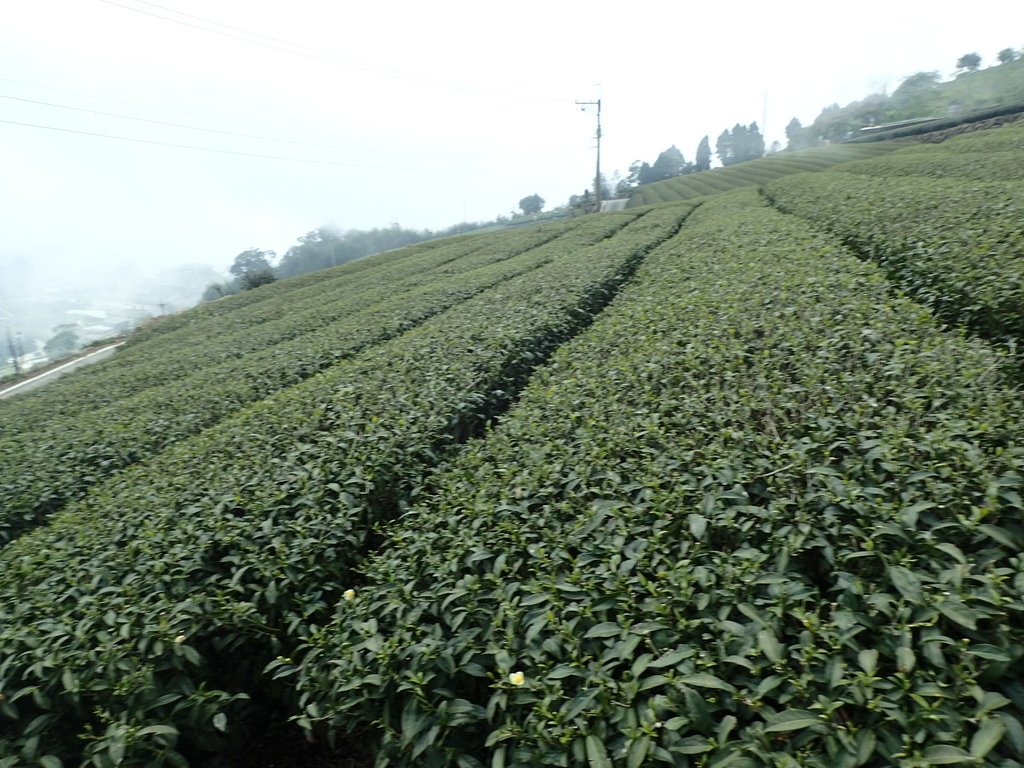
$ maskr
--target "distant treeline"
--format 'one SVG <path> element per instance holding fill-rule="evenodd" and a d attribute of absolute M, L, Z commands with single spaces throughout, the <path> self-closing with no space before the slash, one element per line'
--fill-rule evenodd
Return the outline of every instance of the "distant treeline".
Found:
<path fill-rule="evenodd" d="M 786 126 L 787 150 L 800 149 L 853 138 L 861 129 L 922 118 L 954 118 L 967 112 L 1024 102 L 1024 51 L 1005 49 L 998 54 L 996 65 L 982 69 L 980 55 L 968 54 L 957 60 L 957 72 L 952 79 L 944 82 L 937 71 L 919 72 L 905 78 L 892 93 L 876 93 L 844 106 L 833 104 L 823 109 L 812 124 L 804 127 L 796 117 Z"/>
<path fill-rule="evenodd" d="M 975 53 L 965 54 L 956 63 L 957 70 L 953 78 L 944 82 L 938 72 L 920 72 L 906 77 L 892 93 L 877 93 L 845 106 L 834 104 L 824 108 L 811 125 L 804 126 L 795 116 L 785 128 L 787 143 L 784 148 L 776 141 L 768 148 L 756 122 L 746 126 L 738 123 L 720 134 L 715 143 L 715 152 L 722 166 L 753 160 L 778 151 L 794 151 L 853 139 L 861 129 L 923 118 L 947 118 L 954 120 L 960 115 L 979 110 L 1024 103 L 1024 51 L 1008 48 L 999 52 L 995 65 L 983 69 L 981 57 Z M 694 162 L 687 161 L 675 145 L 661 152 L 653 163 L 637 160 L 629 167 L 628 175 L 617 183 L 614 195 L 628 198 L 640 186 L 710 169 L 711 154 L 709 141 L 706 135 L 698 146 Z"/>
<path fill-rule="evenodd" d="M 273 251 L 252 248 L 239 254 L 230 268 L 233 278 L 222 282 L 210 283 L 203 296 L 203 301 L 209 301 L 272 281 L 316 271 L 385 251 L 433 239 L 450 236 L 493 226 L 495 222 L 470 223 L 465 222 L 436 231 L 406 229 L 397 224 L 368 230 L 353 230 L 337 231 L 327 227 L 317 228 L 298 238 L 298 244 L 289 248 L 277 264 L 273 264 L 277 254 Z"/>

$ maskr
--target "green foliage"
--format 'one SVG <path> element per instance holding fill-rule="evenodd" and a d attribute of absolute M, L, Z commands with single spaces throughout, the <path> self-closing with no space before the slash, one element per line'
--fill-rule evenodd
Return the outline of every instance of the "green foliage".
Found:
<path fill-rule="evenodd" d="M 57 327 L 53 336 L 46 342 L 45 347 L 46 354 L 52 359 L 66 356 L 77 350 L 81 346 L 81 341 L 78 335 L 76 327 L 72 325 L 63 325 Z"/>
<path fill-rule="evenodd" d="M 212 301 L 231 295 L 238 293 L 239 287 L 236 281 L 211 282 L 205 289 L 202 295 L 201 300 L 205 302 Z"/>
<path fill-rule="evenodd" d="M 963 324 L 986 337 L 1011 340 L 1016 344 L 1024 335 L 1024 263 L 1019 222 L 1024 215 L 1024 187 L 1017 181 L 982 181 L 977 178 L 1021 178 L 1023 127 L 1013 126 L 993 133 L 965 136 L 947 150 L 942 146 L 903 152 L 893 158 L 893 174 L 875 162 L 850 165 L 844 173 L 834 172 L 778 180 L 768 185 L 765 193 L 784 210 L 801 215 L 838 236 L 855 251 L 878 262 L 898 284 L 950 322 Z M 969 181 L 948 177 L 949 173 L 962 173 Z M 1000 142 L 1006 151 L 993 152 L 994 142 Z M 977 162 L 976 154 L 987 154 Z"/>
<path fill-rule="evenodd" d="M 981 64 L 981 57 L 977 53 L 973 52 L 964 55 L 959 58 L 956 65 L 958 70 L 960 70 L 972 72 L 977 70 Z"/>
<path fill-rule="evenodd" d="M 978 335 L 1016 340 L 1020 322 L 1021 178 L 1024 129 L 1013 126 L 901 151 L 878 145 L 826 147 L 648 185 L 652 196 L 705 195 L 688 203 L 422 244 L 234 296 L 152 325 L 108 363 L 0 405 L 0 521 L 9 540 L 0 550 L 0 765 L 188 765 L 246 742 L 257 714 L 282 710 L 317 740 L 345 734 L 374 744 L 380 765 L 407 766 L 915 766 L 967 764 L 988 768 L 1024 765 L 1024 453 L 1017 360 Z M 840 159 L 861 161 L 812 175 Z"/>
<path fill-rule="evenodd" d="M 239 283 L 242 290 L 248 290 L 274 282 L 276 278 L 272 269 L 249 271 L 239 279 Z"/>
<path fill-rule="evenodd" d="M 535 194 L 522 198 L 519 202 L 519 206 L 523 213 L 524 214 L 532 214 L 541 212 L 545 203 L 544 199 L 537 194 Z"/>
<path fill-rule="evenodd" d="M 720 135 L 716 143 L 716 151 L 723 166 L 728 166 L 763 157 L 765 153 L 764 141 L 756 122 L 748 126 L 737 124 L 731 131 L 727 130 Z"/>
<path fill-rule="evenodd" d="M 887 122 L 892 119 L 903 119 L 924 116 L 933 116 L 939 113 L 942 96 L 939 89 L 940 79 L 939 73 L 935 71 L 917 73 L 904 79 L 892 96 L 892 103 L 896 110 L 884 112 L 881 119 L 876 120 L 876 123 Z"/>
<path fill-rule="evenodd" d="M 229 269 L 230 273 L 241 280 L 252 275 L 264 273 L 272 273 L 273 269 L 270 261 L 275 255 L 273 251 L 263 251 L 255 248 L 251 248 L 237 255 Z"/>
<path fill-rule="evenodd" d="M 787 138 L 787 142 L 786 151 L 792 151 L 806 149 L 814 145 L 814 140 L 809 131 L 803 127 L 798 119 L 795 116 L 787 125 L 785 131 Z"/>
<path fill-rule="evenodd" d="M 706 134 L 701 140 L 696 151 L 694 167 L 694 172 L 700 172 L 710 170 L 711 154 L 709 138 Z"/>
<path fill-rule="evenodd" d="M 297 676 L 305 727 L 377 735 L 380 762 L 395 766 L 554 765 L 921 766 L 970 761 L 983 766 L 1019 765 L 1024 756 L 1020 678 L 1024 648 L 1022 582 L 1020 399 L 1001 377 L 1001 357 L 983 344 L 945 331 L 913 302 L 893 295 L 884 276 L 796 218 L 767 210 L 750 191 L 715 197 L 696 210 L 678 235 L 650 254 L 631 285 L 589 330 L 558 351 L 495 430 L 472 444 L 431 482 L 431 491 L 387 531 L 390 546 L 368 559 L 355 598 L 339 605 L 334 622 L 313 632 L 285 673 Z"/>
<path fill-rule="evenodd" d="M 727 168 L 718 168 L 706 173 L 694 174 L 644 186 L 638 190 L 632 199 L 631 204 L 648 205 L 661 202 L 694 199 L 746 186 L 756 186 L 785 175 L 825 169 L 839 163 L 861 158 L 868 158 L 886 154 L 898 149 L 898 145 L 886 143 L 830 146 L 754 160 Z"/>
<path fill-rule="evenodd" d="M 568 237 L 537 246 L 535 267 L 482 290 L 388 342 L 376 345 L 96 485 L 84 499 L 67 507 L 44 528 L 23 535 L 0 551 L 0 758 L 75 760 L 85 743 L 84 759 L 149 765 L 176 764 L 191 750 L 224 750 L 246 738 L 246 713 L 273 700 L 287 705 L 291 697 L 278 675 L 296 645 L 347 595 L 375 524 L 397 515 L 434 466 L 502 409 L 554 348 L 589 324 L 651 247 L 677 230 L 688 206 L 592 217 L 567 232 Z"/>
<path fill-rule="evenodd" d="M 5 435 L 0 440 L 0 544 L 21 533 L 113 473 L 223 420 L 246 406 L 296 384 L 366 349 L 395 337 L 473 295 L 551 260 L 560 244 L 558 236 L 573 232 L 577 224 L 539 228 L 512 238 L 459 241 L 396 261 L 395 266 L 366 272 L 367 281 L 352 277 L 327 291 L 297 286 L 277 300 L 240 308 L 230 316 L 236 332 L 211 335 L 211 325 L 201 322 L 129 350 L 105 376 L 94 375 L 82 381 L 87 386 L 55 388 L 0 412 Z M 101 381 L 109 401 L 97 396 L 96 382 Z M 60 462 L 46 461 L 55 451 L 65 458 Z M 68 390 L 81 394 L 68 403 Z"/>
<path fill-rule="evenodd" d="M 497 222 L 480 223 L 461 223 L 439 231 L 407 229 L 394 222 L 391 226 L 362 230 L 352 229 L 340 232 L 328 227 L 316 228 L 298 239 L 298 244 L 290 248 L 282 257 L 275 271 L 278 278 L 291 277 L 334 267 L 372 255 L 432 240 L 474 231 Z"/>
<path fill-rule="evenodd" d="M 983 69 L 963 68 L 955 79 L 942 83 L 938 72 L 918 72 L 904 79 L 891 95 L 874 94 L 841 107 L 837 103 L 825 108 L 807 129 L 810 141 L 838 141 L 862 128 L 918 118 L 939 118 L 948 115 L 992 108 L 998 105 L 1011 105 L 1024 103 L 1024 60 L 1017 57 L 1003 61 L 1000 65 Z"/>
<path fill-rule="evenodd" d="M 405 229 L 394 223 L 391 227 L 368 230 L 353 230 L 340 233 L 323 226 L 298 238 L 298 243 L 286 252 L 276 270 L 280 277 L 289 277 L 334 267 L 365 256 L 417 243 L 430 238 L 432 233 Z"/>
<path fill-rule="evenodd" d="M 680 150 L 673 145 L 659 154 L 651 168 L 648 177 L 651 181 L 657 181 L 683 175 L 692 171 L 692 165 L 686 162 L 684 157 Z"/>

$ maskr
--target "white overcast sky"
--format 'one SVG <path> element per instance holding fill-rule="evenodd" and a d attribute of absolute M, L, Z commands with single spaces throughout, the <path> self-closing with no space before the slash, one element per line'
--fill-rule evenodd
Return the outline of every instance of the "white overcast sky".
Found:
<path fill-rule="evenodd" d="M 406 227 L 439 229 L 462 220 L 487 220 L 516 208 L 519 199 L 535 192 L 555 206 L 587 186 L 593 175 L 595 117 L 573 101 L 603 99 L 603 171 L 625 170 L 633 159 L 652 160 L 673 143 L 691 160 L 699 140 L 740 122 L 762 124 L 768 142 L 784 139 L 784 126 L 794 115 L 807 125 L 828 103 L 850 103 L 924 69 L 951 76 L 957 57 L 976 50 L 988 66 L 1002 47 L 1024 48 L 1024 3 L 1019 0 L 803 2 L 623 2 L 440 0 L 0 0 L 0 281 L 5 259 L 32 263 L 54 280 L 71 279 L 82 266 L 131 264 L 146 269 L 194 262 L 225 269 L 237 253 L 251 246 L 283 252 L 301 235 L 321 225 L 365 229 L 397 222 Z M 162 146 L 184 145 L 237 154 Z"/>

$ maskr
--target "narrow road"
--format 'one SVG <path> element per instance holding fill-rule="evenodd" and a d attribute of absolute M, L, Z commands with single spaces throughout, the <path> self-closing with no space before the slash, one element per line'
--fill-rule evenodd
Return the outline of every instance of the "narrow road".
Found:
<path fill-rule="evenodd" d="M 55 378 L 79 367 L 97 362 L 111 356 L 117 348 L 125 342 L 119 342 L 101 348 L 35 376 L 0 390 L 0 400 L 14 395 L 22 393 L 43 385 Z"/>

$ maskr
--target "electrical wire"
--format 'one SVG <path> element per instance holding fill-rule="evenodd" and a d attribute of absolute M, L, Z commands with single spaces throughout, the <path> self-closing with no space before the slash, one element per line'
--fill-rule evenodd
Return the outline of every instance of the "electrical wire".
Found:
<path fill-rule="evenodd" d="M 133 121 L 164 126 L 205 132 L 239 138 L 243 138 L 316 148 L 365 153 L 417 157 L 436 159 L 456 157 L 452 155 L 442 155 L 383 150 L 365 149 L 279 138 L 236 132 L 144 118 L 31 99 L 0 94 L 0 98 L 20 102 Z"/>
<path fill-rule="evenodd" d="M 531 96 L 506 92 L 498 93 L 451 82 L 429 78 L 329 53 L 313 48 L 248 30 L 143 0 L 136 1 L 168 12 L 224 28 L 229 31 L 215 29 L 149 11 L 111 0 L 97 0 L 105 4 L 191 28 L 200 30 L 286 53 L 307 58 L 324 63 L 356 69 L 372 74 L 489 98 L 505 100 L 512 98 L 522 100 L 542 102 L 564 102 L 568 100 L 559 98 Z"/>
<path fill-rule="evenodd" d="M 265 127 L 233 120 L 228 120 L 160 107 L 104 97 L 85 93 L 7 78 L 0 77 L 0 82 L 80 97 L 88 99 L 141 109 L 166 113 L 215 122 L 263 130 Z"/>
<path fill-rule="evenodd" d="M 524 167 L 547 165 L 547 162 L 523 163 L 507 166 L 493 166 L 464 168 L 408 166 L 385 166 L 306 158 L 302 158 L 237 151 L 145 139 L 45 125 L 8 120 L 0 120 L 0 124 L 12 125 L 93 137 L 98 137 L 151 145 L 244 157 L 329 166 L 384 170 L 444 172 L 498 170 L 505 170 Z"/>
<path fill-rule="evenodd" d="M 134 121 L 240 137 L 320 148 L 363 153 L 430 158 L 435 159 L 471 155 L 517 154 L 525 151 L 516 149 L 461 150 L 458 154 L 428 154 L 424 153 L 342 146 L 308 141 L 235 132 L 126 115 L 26 98 L 0 94 L 0 98 Z M 114 99 L 7 78 L 0 77 L 0 83 L 6 83 L 115 104 L 187 117 L 265 130 L 265 126 L 217 118 L 134 102 Z M 554 157 L 562 152 L 539 153 Z M 529 152 L 535 157 L 537 153 Z"/>

